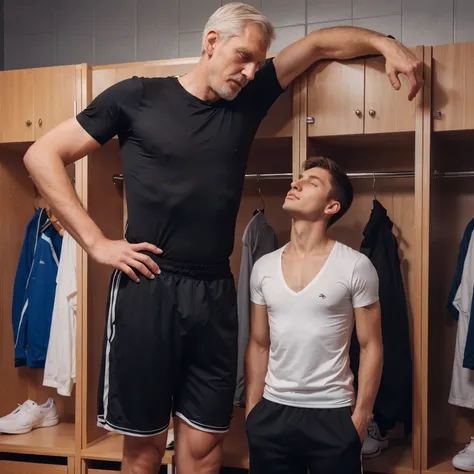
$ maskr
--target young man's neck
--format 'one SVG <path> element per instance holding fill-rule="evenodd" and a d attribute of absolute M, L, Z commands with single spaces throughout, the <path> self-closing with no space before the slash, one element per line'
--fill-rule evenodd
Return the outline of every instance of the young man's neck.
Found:
<path fill-rule="evenodd" d="M 188 92 L 201 100 L 207 101 L 218 100 L 219 98 L 211 88 L 207 85 L 206 58 L 202 57 L 194 69 L 178 79 L 180 83 Z"/>
<path fill-rule="evenodd" d="M 286 249 L 288 251 L 302 257 L 306 256 L 317 255 L 327 252 L 329 248 L 332 248 L 334 241 L 327 236 L 327 226 L 326 222 L 316 222 L 297 220 L 293 220 L 292 225 L 290 242 Z"/>

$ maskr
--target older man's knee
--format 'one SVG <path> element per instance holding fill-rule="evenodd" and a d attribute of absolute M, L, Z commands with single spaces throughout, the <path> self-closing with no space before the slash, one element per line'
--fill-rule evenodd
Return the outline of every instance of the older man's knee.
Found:
<path fill-rule="evenodd" d="M 164 454 L 166 437 L 164 436 L 149 438 L 139 438 L 126 436 L 124 441 L 123 460 L 123 464 L 124 468 L 123 472 L 133 474 L 143 474 L 154 473 L 160 465 Z"/>

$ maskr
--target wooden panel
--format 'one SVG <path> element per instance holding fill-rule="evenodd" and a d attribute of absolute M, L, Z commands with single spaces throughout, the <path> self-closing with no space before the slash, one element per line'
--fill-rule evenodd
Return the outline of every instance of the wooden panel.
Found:
<path fill-rule="evenodd" d="M 95 444 L 85 449 L 83 449 L 81 454 L 84 459 L 93 460 L 110 461 L 121 462 L 123 450 L 123 435 L 111 434 Z M 166 450 L 165 454 L 162 461 L 162 465 L 172 464 L 174 454 L 174 450 Z"/>
<path fill-rule="evenodd" d="M 75 428 L 74 424 L 61 423 L 53 427 L 33 430 L 29 433 L 21 435 L 7 435 L 3 434 L 0 438 L 0 452 L 57 456 L 72 456 L 75 452 L 75 441 L 74 432 Z"/>
<path fill-rule="evenodd" d="M 293 133 L 293 87 L 289 86 L 285 92 L 278 98 L 271 108 L 257 131 L 256 138 L 285 137 L 291 137 Z"/>
<path fill-rule="evenodd" d="M 363 117 L 364 111 L 364 60 L 346 62 L 326 61 L 320 62 L 309 71 L 308 80 L 308 116 L 314 117 L 316 123 L 308 125 L 308 136 L 342 135 L 347 134 L 358 134 L 363 133 L 364 123 Z M 360 116 L 356 115 L 356 111 L 360 111 Z"/>
<path fill-rule="evenodd" d="M 242 236 L 247 225 L 253 216 L 254 209 L 262 207 L 258 190 L 259 186 L 265 205 L 265 215 L 270 225 L 274 228 L 280 245 L 284 244 L 289 238 L 290 223 L 291 219 L 282 209 L 284 198 L 290 187 L 291 180 L 260 180 L 260 184 L 255 180 L 245 180 L 243 193 L 236 225 L 234 250 L 231 257 L 231 268 L 237 285 L 239 277 L 242 248 Z M 292 173 L 292 144 L 290 139 L 283 140 L 255 140 L 252 148 L 247 169 L 247 173 L 276 173 L 283 172 Z"/>
<path fill-rule="evenodd" d="M 435 119 L 432 124 L 435 131 L 474 129 L 474 63 L 472 59 L 474 55 L 474 43 L 460 43 L 433 47 L 433 62 L 432 66 L 433 82 L 433 113 L 441 111 L 441 119 Z"/>
<path fill-rule="evenodd" d="M 83 445 L 85 428 L 84 427 L 84 401 L 86 397 L 84 391 L 85 385 L 85 377 L 83 359 L 83 350 L 84 344 L 83 324 L 84 318 L 87 313 L 87 306 L 84 304 L 87 299 L 84 293 L 87 287 L 85 279 L 87 269 L 84 265 L 87 263 L 86 254 L 78 244 L 76 250 L 76 266 L 77 288 L 78 294 L 77 298 L 76 321 L 76 407 L 75 431 L 75 452 L 79 454 Z M 91 78 L 91 71 L 87 64 L 76 65 L 76 91 L 77 103 L 76 112 L 78 113 L 85 107 L 87 96 L 91 94 L 92 83 Z M 76 196 L 87 211 L 87 165 L 88 159 L 87 157 L 74 163 Z M 81 461 L 80 456 L 76 456 L 72 461 L 72 467 L 69 465 L 69 470 L 78 474 L 81 474 Z"/>
<path fill-rule="evenodd" d="M 87 472 L 87 474 L 118 474 L 116 473 L 120 471 L 102 470 L 92 469 L 88 469 Z"/>
<path fill-rule="evenodd" d="M 385 71 L 385 58 L 373 58 L 366 60 L 365 77 L 365 108 L 364 133 L 380 133 L 410 131 L 415 131 L 415 119 L 416 101 L 408 101 L 409 81 L 405 75 L 400 74 L 399 78 L 403 87 L 398 91 L 394 90 Z M 422 54 L 422 48 L 412 48 L 411 50 L 421 58 Z M 421 90 L 418 94 L 422 94 Z"/>
<path fill-rule="evenodd" d="M 27 223 L 32 217 L 35 211 L 34 202 L 35 194 L 35 188 L 23 164 L 22 158 L 27 148 L 27 144 L 12 146 L 3 145 L 0 149 L 0 222 L 8 223 L 2 238 L 2 247 L 0 260 L 2 264 L 2 275 L 0 287 L 0 338 L 2 342 L 0 352 L 0 380 L 7 381 L 9 390 L 3 390 L 0 395 L 0 416 L 4 416 L 14 410 L 18 404 L 31 399 L 42 405 L 49 397 L 55 397 L 61 422 L 74 422 L 74 394 L 70 397 L 58 397 L 55 389 L 43 386 L 43 369 L 19 368 L 14 368 L 14 345 L 12 327 L 12 301 L 13 285 Z"/>
<path fill-rule="evenodd" d="M 34 186 L 23 165 L 21 157 L 26 148 L 11 151 L 4 146 L 0 148 L 0 221 L 5 224 L 0 251 L 0 258 L 2 269 L 2 275 L 0 282 L 0 379 L 7 384 L 8 390 L 4 389 L 0 391 L 0 416 L 4 416 L 14 410 L 18 404 L 28 399 L 28 377 L 35 374 L 25 368 L 18 369 L 14 368 L 14 342 L 12 326 L 12 305 L 13 285 L 27 223 L 35 212 L 34 203 L 35 191 Z"/>
<path fill-rule="evenodd" d="M 414 184 L 415 188 L 414 205 L 414 256 L 413 260 L 414 270 L 414 286 L 413 311 L 414 315 L 413 326 L 413 427 L 412 436 L 413 458 L 413 468 L 418 471 L 421 467 L 421 457 L 423 409 L 423 368 L 422 364 L 423 352 L 423 305 L 427 300 L 427 292 L 423 285 L 423 278 L 426 273 L 424 265 L 423 253 L 424 237 L 424 223 L 423 219 L 424 207 L 424 189 L 425 179 L 429 180 L 424 165 L 423 147 L 424 141 L 425 96 L 426 92 L 423 88 L 415 98 L 415 154 L 414 161 L 415 175 Z M 417 48 L 417 56 L 424 61 L 424 48 Z"/>
<path fill-rule="evenodd" d="M 11 142 L 24 142 L 33 141 L 35 132 L 34 119 L 33 87 L 34 77 L 33 70 L 29 69 L 27 70 L 20 70 L 0 72 L 0 142 L 6 143 Z M 25 124 L 28 120 L 32 123 L 29 125 Z"/>
<path fill-rule="evenodd" d="M 302 162 L 307 157 L 307 145 L 308 141 L 307 137 L 308 129 L 306 122 L 308 102 L 307 97 L 307 74 L 305 73 L 295 80 L 293 86 L 294 90 L 293 97 L 293 120 L 292 159 L 293 167 L 292 165 L 293 178 L 295 179 L 299 176 Z"/>
<path fill-rule="evenodd" d="M 83 365 L 86 375 L 84 409 L 86 410 L 85 443 L 90 443 L 106 432 L 101 428 L 97 427 L 97 398 L 103 338 L 106 318 L 106 306 L 111 269 L 97 263 L 91 259 L 87 257 L 87 315 L 84 321 L 84 332 L 85 338 L 83 351 L 84 355 Z M 118 151 L 118 144 L 115 139 L 88 157 L 88 213 L 108 238 L 117 239 L 123 238 L 123 206 L 122 187 L 114 185 L 112 181 L 112 174 L 121 172 L 121 163 Z"/>
<path fill-rule="evenodd" d="M 422 194 L 421 224 L 422 228 L 421 243 L 421 282 L 417 282 L 417 289 L 421 294 L 421 371 L 419 385 L 421 385 L 418 402 L 421 406 L 420 458 L 420 469 L 428 469 L 428 446 L 429 432 L 428 407 L 429 393 L 428 389 L 429 323 L 429 276 L 430 240 L 430 212 L 431 204 L 430 200 L 431 190 L 431 146 L 432 132 L 431 128 L 432 94 L 432 77 L 431 73 L 432 61 L 432 47 L 426 47 L 424 53 L 424 78 L 425 76 L 422 127 L 422 155 L 421 178 L 418 172 L 417 181 L 421 179 Z M 416 216 L 419 220 L 419 210 Z"/>
<path fill-rule="evenodd" d="M 68 470 L 67 466 L 63 465 L 44 464 L 32 463 L 17 462 L 11 461 L 0 461 L 0 472 L 3 474 L 68 474 Z"/>
<path fill-rule="evenodd" d="M 429 259 L 429 303 L 426 327 L 428 341 L 427 354 L 427 387 L 428 401 L 426 413 L 427 420 L 426 425 L 426 468 L 444 469 L 459 449 L 470 441 L 474 431 L 474 410 L 448 404 L 448 400 L 452 378 L 455 344 L 457 332 L 457 323 L 446 309 L 448 297 L 456 267 L 461 239 L 467 225 L 473 217 L 474 201 L 473 178 L 456 178 L 454 179 L 433 179 L 431 183 Z M 447 133 L 433 135 L 431 143 L 431 168 L 446 171 L 459 171 L 472 169 L 472 148 L 474 144 L 474 137 L 471 130 L 466 135 Z"/>
<path fill-rule="evenodd" d="M 64 120 L 74 116 L 74 102 L 77 101 L 76 92 L 76 66 L 58 66 L 60 67 L 40 68 L 34 70 L 34 81 L 35 133 L 35 139 L 38 139 Z"/>

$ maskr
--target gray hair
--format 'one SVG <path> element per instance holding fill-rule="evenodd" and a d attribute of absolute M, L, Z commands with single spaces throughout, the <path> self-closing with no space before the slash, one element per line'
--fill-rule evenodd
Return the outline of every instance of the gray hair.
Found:
<path fill-rule="evenodd" d="M 274 28 L 270 21 L 261 13 L 255 8 L 242 2 L 232 2 L 221 7 L 214 12 L 209 19 L 204 29 L 202 41 L 202 48 L 204 51 L 204 43 L 207 35 L 210 31 L 214 31 L 218 32 L 221 38 L 225 41 L 233 37 L 242 35 L 247 23 L 255 23 L 260 26 L 264 35 L 265 42 L 270 46 L 275 37 L 275 33 Z"/>

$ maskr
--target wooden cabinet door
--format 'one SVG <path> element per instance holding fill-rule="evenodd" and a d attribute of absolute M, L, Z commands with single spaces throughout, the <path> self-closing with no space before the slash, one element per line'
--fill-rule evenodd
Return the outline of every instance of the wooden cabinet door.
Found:
<path fill-rule="evenodd" d="M 34 111 L 33 94 L 34 74 L 32 69 L 18 70 L 0 72 L 0 142 L 25 142 L 34 141 L 34 134 L 35 130 L 34 121 Z"/>
<path fill-rule="evenodd" d="M 72 66 L 65 66 L 45 68 L 39 68 L 34 71 L 34 85 L 35 129 L 35 139 L 39 138 L 63 121 L 74 116 L 75 111 L 76 93 L 76 65 Z"/>
<path fill-rule="evenodd" d="M 416 100 L 408 101 L 409 81 L 405 75 L 401 74 L 399 76 L 402 87 L 397 91 L 394 90 L 385 71 L 385 57 L 366 59 L 365 78 L 365 100 L 364 133 L 383 133 L 413 131 L 415 130 L 415 122 Z M 415 48 L 411 51 L 416 53 Z"/>
<path fill-rule="evenodd" d="M 322 61 L 311 68 L 308 74 L 308 116 L 315 122 L 308 125 L 308 136 L 320 136 L 354 134 L 362 134 L 364 127 L 364 60 L 359 60 L 345 62 L 329 61 Z"/>
<path fill-rule="evenodd" d="M 432 110 L 435 117 L 440 117 L 433 120 L 433 131 L 474 129 L 474 43 L 460 43 L 433 47 L 432 76 Z"/>

